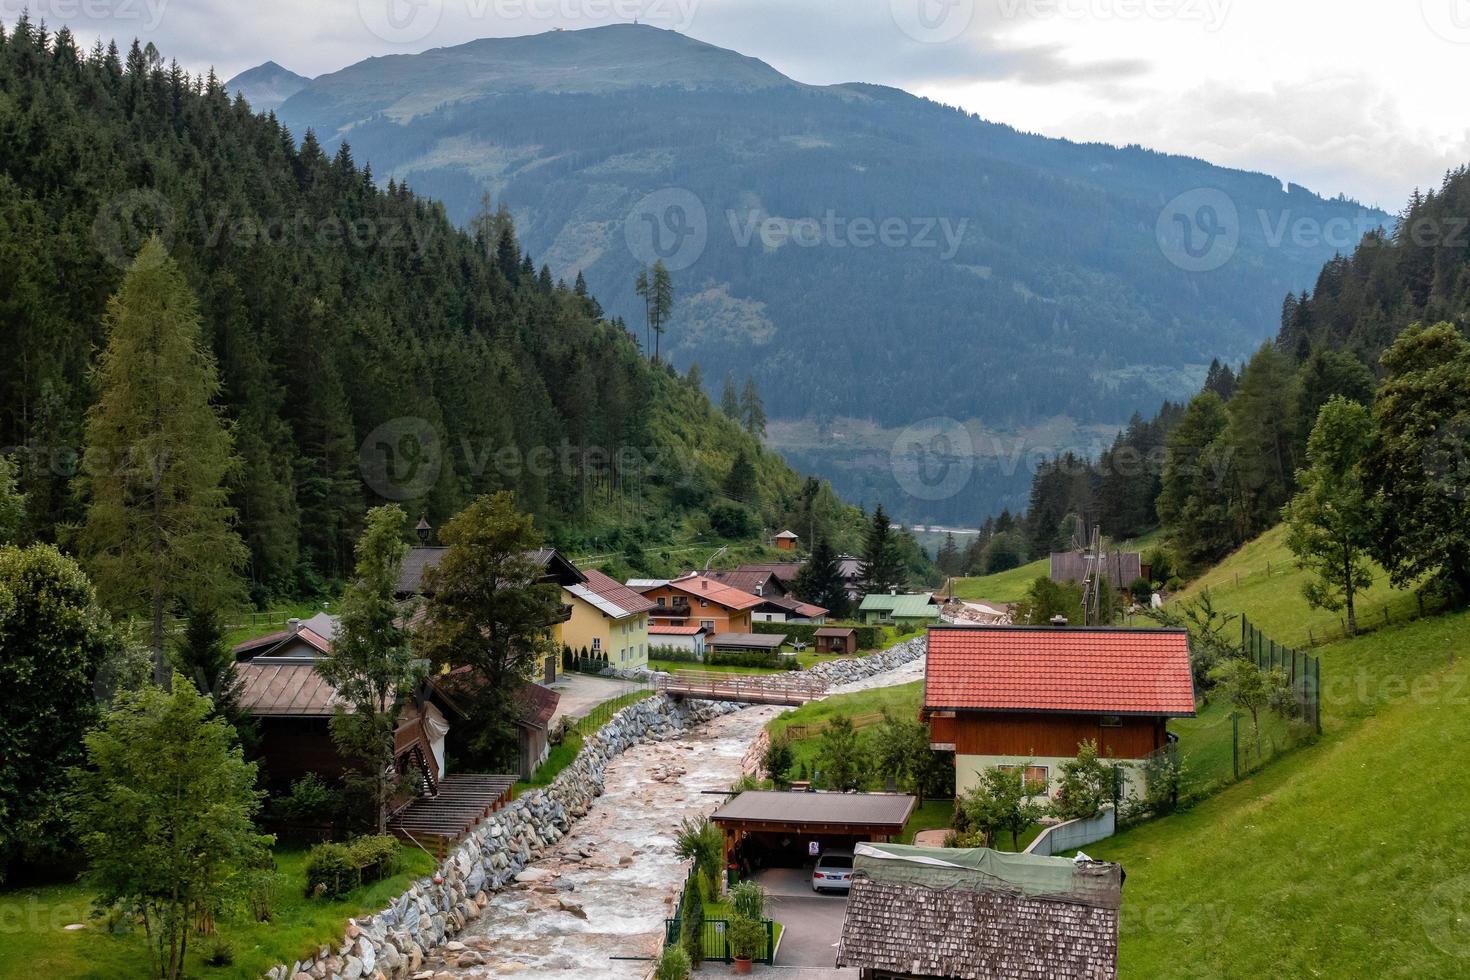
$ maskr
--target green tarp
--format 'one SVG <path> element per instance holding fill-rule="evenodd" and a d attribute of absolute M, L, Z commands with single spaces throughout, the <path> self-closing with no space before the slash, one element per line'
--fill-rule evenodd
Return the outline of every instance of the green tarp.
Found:
<path fill-rule="evenodd" d="M 1056 899 L 1116 908 L 1120 897 L 1121 877 L 1119 866 L 1019 853 L 1000 852 L 984 848 L 939 848 L 884 844 L 859 844 L 855 853 L 854 870 L 876 881 L 917 885 L 935 889 L 981 891 L 998 891 L 1034 898 Z"/>

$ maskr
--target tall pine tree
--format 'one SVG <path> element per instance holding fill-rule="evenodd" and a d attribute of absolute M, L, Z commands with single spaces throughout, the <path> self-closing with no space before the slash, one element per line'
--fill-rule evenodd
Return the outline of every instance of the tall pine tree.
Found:
<path fill-rule="evenodd" d="M 105 320 L 109 340 L 95 372 L 100 398 L 87 417 L 83 482 L 88 507 L 79 542 L 100 596 L 115 611 L 148 615 L 157 682 L 166 684 L 165 619 L 182 602 L 219 607 L 242 596 L 237 573 L 247 555 L 236 531 L 225 482 L 236 464 L 230 433 L 214 402 L 221 389 L 214 357 L 203 344 L 196 300 L 175 263 L 155 236 L 144 245 L 108 305 Z"/>

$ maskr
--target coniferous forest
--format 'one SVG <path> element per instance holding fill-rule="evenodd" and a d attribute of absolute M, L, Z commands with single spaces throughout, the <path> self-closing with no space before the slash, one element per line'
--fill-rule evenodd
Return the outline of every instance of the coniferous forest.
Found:
<path fill-rule="evenodd" d="M 228 481 L 254 597 L 310 593 L 350 573 L 353 544 L 367 508 L 389 498 L 437 526 L 481 493 L 508 489 L 562 547 L 625 551 L 636 568 L 643 548 L 712 529 L 749 537 L 788 521 L 851 541 L 857 515 L 820 486 L 807 485 L 739 425 L 712 409 L 697 382 L 648 361 L 622 323 L 608 320 L 582 282 L 558 282 L 520 246 L 508 215 L 488 204 L 467 231 L 455 229 L 438 204 L 391 180 L 381 189 L 345 144 L 329 158 L 311 133 L 295 134 L 226 93 L 216 77 L 192 77 L 149 46 L 79 48 L 66 29 L 53 34 L 24 17 L 0 37 L 0 135 L 15 151 L 0 162 L 0 314 L 7 355 L 0 363 L 0 444 L 16 463 L 26 502 L 25 538 L 65 541 L 84 514 L 81 450 L 87 413 L 97 399 L 95 363 L 105 339 L 103 311 L 135 253 L 155 233 L 182 271 L 202 316 L 204 339 L 218 361 L 219 399 L 238 461 Z M 733 488 L 728 477 L 742 453 L 754 475 Z"/>

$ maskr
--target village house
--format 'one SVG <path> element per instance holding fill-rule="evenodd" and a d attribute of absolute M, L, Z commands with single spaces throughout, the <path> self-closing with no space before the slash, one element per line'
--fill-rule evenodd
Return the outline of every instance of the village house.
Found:
<path fill-rule="evenodd" d="M 1028 780 L 1048 789 L 1061 764 L 1074 758 L 1083 741 L 1095 741 L 1102 759 L 1135 765 L 1124 767 L 1125 777 L 1140 794 L 1144 790 L 1139 764 L 1168 743 L 1168 719 L 1195 715 L 1195 707 L 1188 634 L 1186 630 L 1088 627 L 971 626 L 932 626 L 929 633 L 922 719 L 930 725 L 932 749 L 955 752 L 956 791 L 962 793 L 978 784 L 980 771 L 991 767 L 1029 765 Z"/>
<path fill-rule="evenodd" d="M 821 654 L 833 654 L 841 656 L 854 656 L 858 649 L 858 637 L 856 628 L 844 627 L 823 627 L 814 631 L 814 652 Z"/>
<path fill-rule="evenodd" d="M 707 577 L 761 598 L 763 602 L 752 609 L 752 619 L 756 622 L 821 624 L 825 623 L 828 612 L 825 608 L 799 600 L 791 593 L 791 581 L 782 578 L 775 569 L 799 567 L 793 563 L 783 564 L 778 563 L 755 566 L 744 566 L 731 570 L 712 571 L 704 573 Z"/>
<path fill-rule="evenodd" d="M 561 641 L 577 655 L 606 656 L 610 666 L 619 670 L 636 670 L 647 666 L 649 645 L 649 613 L 656 604 L 627 586 L 595 569 L 582 573 L 586 581 L 562 586 L 572 613 L 559 627 Z"/>
<path fill-rule="evenodd" d="M 1013 980 L 1018 977 L 1057 980 L 1113 980 L 1117 975 L 1117 952 L 1124 874 L 1119 864 L 973 849 L 941 849 L 888 844 L 857 844 L 854 871 L 835 966 L 859 971 L 860 980 Z"/>
<path fill-rule="evenodd" d="M 1097 567 L 1101 577 L 1107 580 L 1114 589 L 1121 590 L 1126 589 L 1139 579 L 1150 580 L 1151 569 L 1138 552 L 1104 552 L 1097 561 Z M 1081 583 L 1088 574 L 1089 554 L 1082 549 L 1063 552 L 1052 552 L 1049 558 L 1049 576 L 1055 583 Z"/>
<path fill-rule="evenodd" d="M 940 606 L 931 593 L 915 594 L 875 593 L 864 597 L 859 609 L 859 614 L 865 624 L 890 624 L 901 627 L 918 628 L 928 626 L 940 618 Z"/>
<path fill-rule="evenodd" d="M 695 572 L 672 580 L 631 580 L 628 586 L 656 604 L 649 612 L 655 623 L 671 625 L 696 625 L 711 634 L 752 632 L 752 610 L 763 602 L 760 597 L 727 585 L 713 578 Z"/>
<path fill-rule="evenodd" d="M 796 551 L 800 536 L 789 530 L 785 530 L 773 536 L 772 543 L 776 549 L 786 551 Z"/>
<path fill-rule="evenodd" d="M 650 646 L 656 650 L 662 648 L 691 654 L 702 661 L 706 650 L 706 632 L 698 625 L 675 625 L 668 623 L 652 622 L 648 628 Z"/>

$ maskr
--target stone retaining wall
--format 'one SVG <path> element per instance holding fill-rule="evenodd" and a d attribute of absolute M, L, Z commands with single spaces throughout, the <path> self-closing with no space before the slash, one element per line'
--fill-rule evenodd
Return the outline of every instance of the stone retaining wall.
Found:
<path fill-rule="evenodd" d="M 577 758 L 547 787 L 528 792 L 491 816 L 451 853 L 432 879 L 421 879 L 388 908 L 368 918 L 349 920 L 343 942 L 335 949 L 324 946 L 310 959 L 276 966 L 264 976 L 271 980 L 406 980 L 421 971 L 425 954 L 454 937 L 488 905 L 490 894 L 502 888 L 568 832 L 603 790 L 605 768 L 610 760 L 638 742 L 674 739 L 703 723 L 746 706 L 724 702 L 674 701 L 660 695 L 625 708 L 586 741 Z M 867 678 L 914 661 L 926 651 L 926 638 L 921 636 L 867 657 L 830 661 L 808 671 L 836 686 Z"/>
<path fill-rule="evenodd" d="M 455 849 L 432 879 L 421 879 L 389 907 L 369 918 L 349 920 L 342 944 L 335 949 L 323 946 L 313 958 L 276 966 L 264 976 L 270 980 L 406 980 L 421 970 L 425 954 L 450 939 L 481 914 L 491 894 L 508 883 L 566 833 L 602 792 L 607 762 L 636 743 L 677 738 L 695 726 L 745 706 L 727 703 L 678 702 L 659 696 L 625 708 L 586 741 L 577 758 L 547 787 L 530 791 L 492 815 Z"/>

